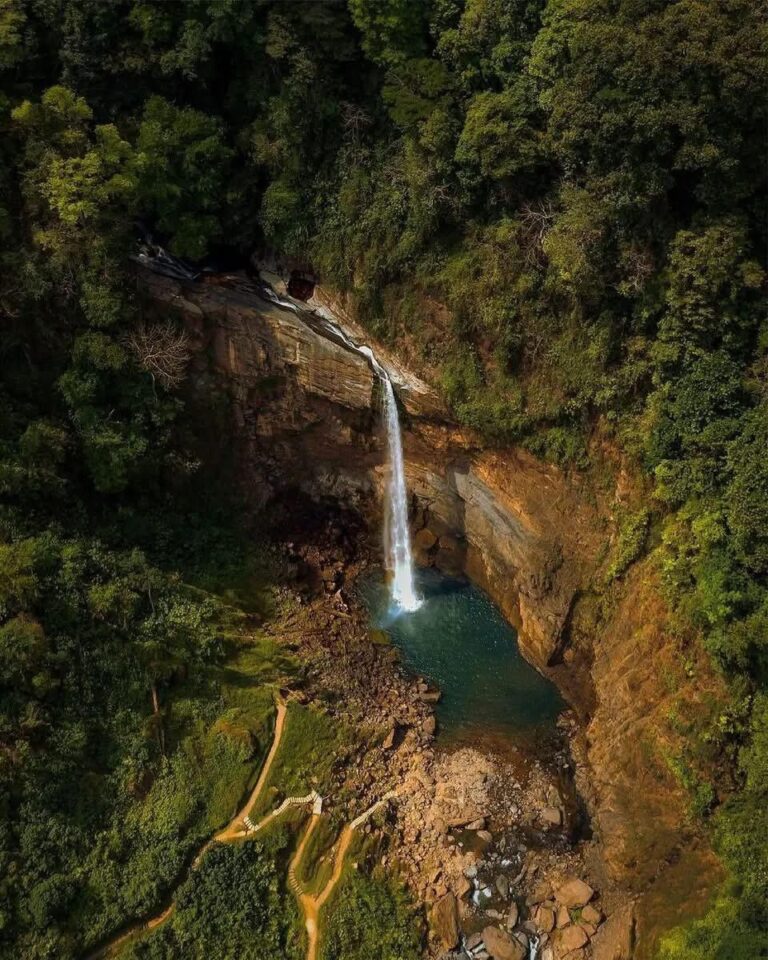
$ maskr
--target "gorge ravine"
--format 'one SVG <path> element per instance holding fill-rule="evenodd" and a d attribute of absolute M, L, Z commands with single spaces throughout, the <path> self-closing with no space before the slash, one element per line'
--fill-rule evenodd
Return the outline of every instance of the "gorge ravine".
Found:
<path fill-rule="evenodd" d="M 590 847 L 591 867 L 601 887 L 624 891 L 622 903 L 634 902 L 628 922 L 641 948 L 650 927 L 645 906 L 663 912 L 665 883 L 673 884 L 678 899 L 697 896 L 696 869 L 680 869 L 691 860 L 708 862 L 706 849 L 691 850 L 684 826 L 683 799 L 675 783 L 649 775 L 644 749 L 663 708 L 658 666 L 672 654 L 664 637 L 665 612 L 658 601 L 651 572 L 639 565 L 618 592 L 609 620 L 586 630 L 579 609 L 601 564 L 601 547 L 610 533 L 610 501 L 620 490 L 598 498 L 581 477 L 568 477 L 519 449 L 487 450 L 471 433 L 453 424 L 438 394 L 377 345 L 376 356 L 393 381 L 405 413 L 404 468 L 414 498 L 414 548 L 422 562 L 468 573 L 519 627 L 523 655 L 556 682 L 581 719 L 575 743 L 579 785 L 590 810 L 595 838 Z M 289 485 L 312 497 L 336 499 L 378 524 L 384 475 L 375 422 L 376 377 L 366 359 L 327 335 L 320 317 L 297 306 L 289 312 L 240 284 L 187 284 L 142 271 L 140 283 L 149 309 L 178 312 L 192 335 L 195 352 L 193 379 L 215 383 L 230 405 L 243 488 L 261 504 Z M 330 312 L 353 340 L 365 339 L 345 303 L 320 289 L 312 305 Z"/>

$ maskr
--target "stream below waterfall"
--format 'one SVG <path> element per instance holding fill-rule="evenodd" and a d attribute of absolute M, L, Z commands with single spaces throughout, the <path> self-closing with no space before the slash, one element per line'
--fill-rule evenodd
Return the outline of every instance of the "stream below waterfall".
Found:
<path fill-rule="evenodd" d="M 373 626 L 384 631 L 401 652 L 405 666 L 437 685 L 443 694 L 436 711 L 441 741 L 474 743 L 494 739 L 536 745 L 554 732 L 556 717 L 566 707 L 556 687 L 533 668 L 519 652 L 516 632 L 486 595 L 466 579 L 451 578 L 434 569 L 421 569 L 416 571 L 416 587 L 424 603 L 415 611 L 403 612 L 392 605 L 390 592 L 380 573 L 368 579 L 362 588 Z"/>

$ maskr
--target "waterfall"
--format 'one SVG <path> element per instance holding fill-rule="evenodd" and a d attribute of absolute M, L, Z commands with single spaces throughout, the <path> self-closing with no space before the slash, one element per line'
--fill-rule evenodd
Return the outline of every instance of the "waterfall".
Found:
<path fill-rule="evenodd" d="M 388 483 L 386 532 L 387 562 L 393 576 L 391 590 L 393 602 L 405 611 L 414 611 L 422 604 L 415 590 L 408 518 L 408 502 L 404 468 L 402 442 L 398 410 L 394 391 L 390 377 L 383 371 L 382 379 L 384 406 L 389 449 L 390 471 Z"/>
<path fill-rule="evenodd" d="M 331 317 L 319 310 L 314 310 L 313 315 L 320 319 L 328 331 L 351 349 L 366 357 L 382 385 L 390 470 L 386 486 L 385 521 L 385 560 L 387 569 L 391 576 L 391 595 L 393 603 L 399 610 L 409 612 L 419 609 L 422 601 L 415 588 L 408 516 L 408 501 L 399 413 L 394 388 L 388 372 L 379 362 L 369 346 L 355 344 Z M 269 287 L 265 287 L 263 292 L 273 301 L 291 310 L 299 316 L 307 310 L 304 306 L 279 296 Z"/>
<path fill-rule="evenodd" d="M 324 322 L 332 333 L 340 337 L 350 347 L 367 358 L 382 384 L 390 469 L 386 487 L 385 514 L 385 566 L 392 576 L 391 595 L 394 606 L 405 612 L 416 611 L 421 605 L 421 599 L 415 590 L 408 515 L 408 501 L 399 413 L 394 388 L 388 372 L 379 362 L 370 347 L 357 345 L 332 321 L 323 316 Z"/>

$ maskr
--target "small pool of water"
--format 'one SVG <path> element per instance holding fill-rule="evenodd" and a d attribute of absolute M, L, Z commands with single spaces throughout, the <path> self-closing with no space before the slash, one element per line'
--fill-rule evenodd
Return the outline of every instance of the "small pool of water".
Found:
<path fill-rule="evenodd" d="M 402 652 L 404 663 L 413 671 L 431 680 L 441 689 L 443 696 L 436 710 L 442 738 L 473 742 L 476 738 L 535 739 L 553 732 L 556 718 L 565 705 L 555 686 L 531 667 L 519 652 L 516 632 L 486 595 L 466 580 L 450 578 L 433 569 L 424 569 L 417 572 L 418 591 L 425 601 L 416 612 L 392 614 L 387 588 L 380 574 L 364 584 L 363 592 L 374 626 L 385 631 Z"/>

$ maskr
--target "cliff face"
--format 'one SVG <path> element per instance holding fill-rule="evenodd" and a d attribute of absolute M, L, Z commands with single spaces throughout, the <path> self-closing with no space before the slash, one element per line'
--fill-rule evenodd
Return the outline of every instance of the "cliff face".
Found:
<path fill-rule="evenodd" d="M 377 346 L 377 356 L 389 370 L 404 408 L 404 443 L 408 484 L 414 496 L 414 542 L 420 561 L 465 571 L 489 593 L 519 629 L 521 651 L 535 666 L 552 677 L 582 717 L 584 731 L 580 785 L 591 809 L 596 837 L 594 870 L 609 884 L 617 884 L 658 902 L 653 926 L 663 927 L 681 919 L 663 908 L 667 902 L 687 902 L 701 881 L 700 869 L 667 869 L 687 847 L 683 795 L 664 767 L 651 758 L 658 747 L 669 695 L 662 680 L 662 666 L 678 656 L 665 628 L 666 612 L 657 598 L 652 572 L 641 566 L 629 572 L 609 615 L 596 622 L 584 614 L 611 530 L 609 513 L 583 480 L 571 478 L 520 450 L 487 451 L 475 435 L 452 424 L 437 393 Z M 327 338 L 319 324 L 260 298 L 253 289 L 182 283 L 150 274 L 139 277 L 150 309 L 176 310 L 190 331 L 194 347 L 193 378 L 226 393 L 231 406 L 243 484 L 257 506 L 285 487 L 297 487 L 312 496 L 338 497 L 378 524 L 385 456 L 376 379 L 364 357 Z M 365 342 L 365 335 L 340 306 L 321 291 L 316 304 L 333 312 L 357 342 Z M 710 874 L 712 866 L 704 849 L 698 853 Z M 638 910 L 638 930 L 650 926 Z"/>

